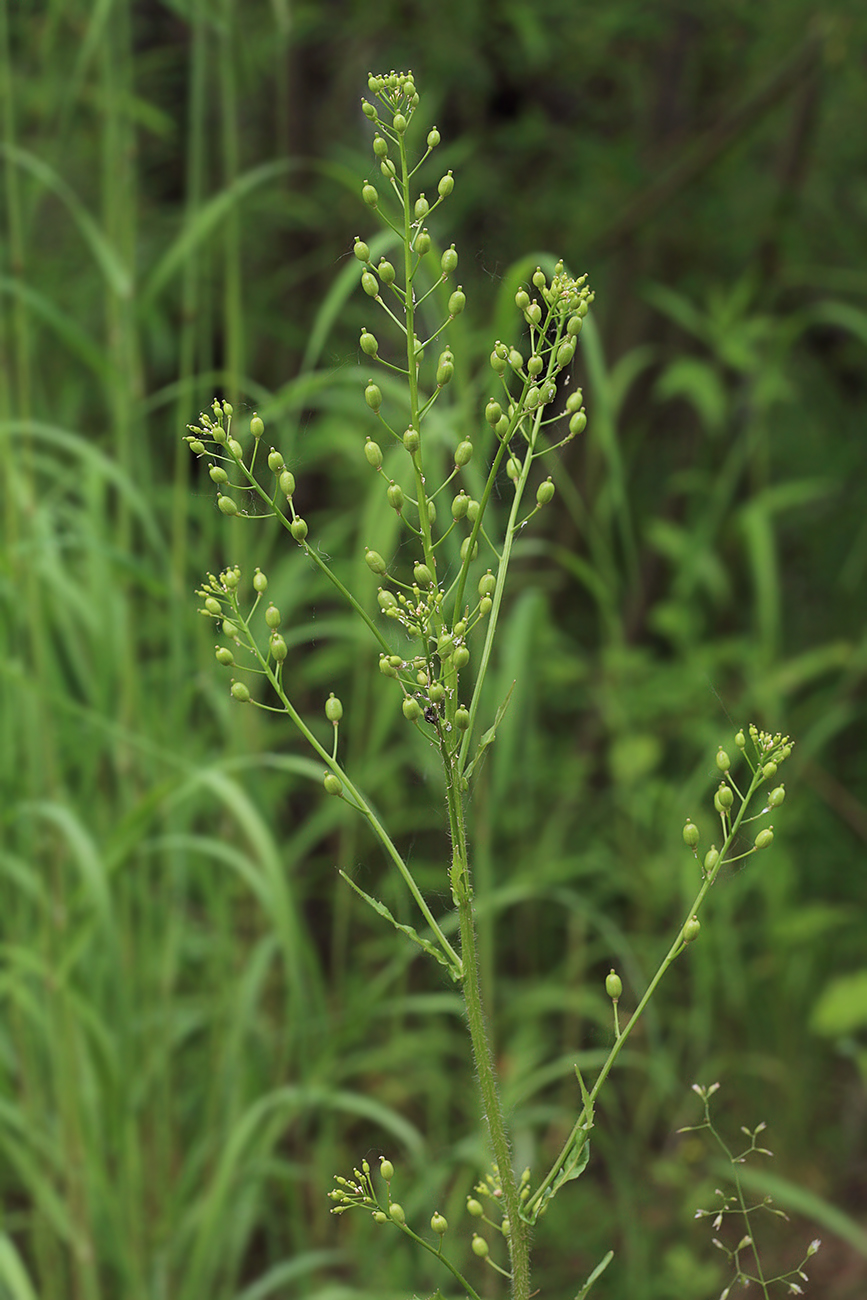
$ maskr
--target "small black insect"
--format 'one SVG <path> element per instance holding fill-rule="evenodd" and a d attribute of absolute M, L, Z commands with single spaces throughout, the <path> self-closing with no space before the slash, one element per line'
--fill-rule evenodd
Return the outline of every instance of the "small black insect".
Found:
<path fill-rule="evenodd" d="M 425 721 L 431 724 L 435 724 L 439 717 L 437 708 L 433 704 L 429 704 L 424 710 L 424 717 Z"/>

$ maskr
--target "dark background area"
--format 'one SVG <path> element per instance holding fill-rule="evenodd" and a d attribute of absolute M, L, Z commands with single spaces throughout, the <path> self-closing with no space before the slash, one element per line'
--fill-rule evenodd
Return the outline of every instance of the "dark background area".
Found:
<path fill-rule="evenodd" d="M 597 292 L 576 365 L 589 416 L 588 432 L 550 460 L 559 495 L 519 547 L 488 709 L 519 683 L 472 804 L 483 963 L 519 1161 L 539 1169 L 557 1153 L 577 1104 L 573 1061 L 592 1072 L 611 1040 L 604 974 L 618 966 L 628 1015 L 667 948 L 699 875 L 679 833 L 688 815 L 713 842 L 714 753 L 747 721 L 794 737 L 773 848 L 714 889 L 699 941 L 673 970 L 603 1097 L 588 1173 L 559 1199 L 537 1234 L 541 1293 L 569 1297 L 610 1246 L 617 1254 L 597 1294 L 641 1300 L 716 1296 L 728 1280 L 706 1222 L 692 1219 L 723 1177 L 703 1139 L 675 1132 L 701 1115 L 690 1084 L 720 1080 L 717 1116 L 728 1135 L 767 1119 L 775 1202 L 792 1216 L 760 1237 L 771 1269 L 792 1268 L 817 1236 L 809 1294 L 855 1300 L 867 1287 L 865 856 L 865 347 L 867 343 L 867 17 L 855 2 L 565 3 L 147 3 L 52 0 L 42 6 L 0 6 L 2 84 L 0 359 L 2 707 L 0 1121 L 0 1296 L 62 1300 L 406 1296 L 446 1281 L 359 1216 L 333 1219 L 325 1194 L 334 1174 L 388 1151 L 411 1223 L 441 1209 L 469 1241 L 463 1201 L 486 1165 L 458 1000 L 342 886 L 336 864 L 412 919 L 376 848 L 341 808 L 321 805 L 321 773 L 279 719 L 232 705 L 192 589 L 227 562 L 265 568 L 285 619 L 298 704 L 316 720 L 331 689 L 345 701 L 346 764 L 377 803 L 432 899 L 447 908 L 437 773 L 375 668 L 376 658 L 300 554 L 269 526 L 224 521 L 182 434 L 216 395 L 232 400 L 242 424 L 256 408 L 296 476 L 311 534 L 376 610 L 363 546 L 395 547 L 395 524 L 361 452 L 370 423 L 358 329 L 374 325 L 350 249 L 378 232 L 360 183 L 378 176 L 360 103 L 370 72 L 412 68 L 422 97 L 417 145 L 435 121 L 443 138 L 421 188 L 452 168 L 456 189 L 430 226 L 438 245 L 456 244 L 468 306 L 450 336 L 458 360 L 448 436 L 481 436 L 493 341 L 519 339 L 515 287 L 559 256 Z"/>

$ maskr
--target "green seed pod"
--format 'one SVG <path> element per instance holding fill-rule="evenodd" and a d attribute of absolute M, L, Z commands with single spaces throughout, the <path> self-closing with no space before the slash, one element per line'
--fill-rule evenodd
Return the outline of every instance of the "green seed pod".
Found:
<path fill-rule="evenodd" d="M 373 141 L 373 152 L 379 159 L 386 157 L 388 152 L 388 144 L 384 137 L 377 135 Z"/>
<path fill-rule="evenodd" d="M 382 392 L 378 385 L 370 381 L 366 387 L 364 393 L 365 400 L 367 404 L 374 412 L 378 412 L 382 403 Z"/>
<path fill-rule="evenodd" d="M 380 446 L 372 439 L 368 437 L 364 445 L 364 454 L 367 461 L 370 466 L 378 470 L 382 464 L 382 452 Z"/>
<path fill-rule="evenodd" d="M 504 374 L 507 362 L 505 357 L 501 356 L 495 349 L 490 355 L 490 364 L 493 370 L 499 375 Z"/>
<path fill-rule="evenodd" d="M 430 210 L 430 206 L 424 194 L 421 194 L 414 204 L 414 215 L 415 219 L 420 221 L 427 215 Z"/>
<path fill-rule="evenodd" d="M 579 411 L 570 418 L 569 425 L 569 433 L 573 436 L 579 435 L 586 428 L 587 418 L 585 411 Z"/>
<path fill-rule="evenodd" d="M 431 247 L 431 237 L 426 229 L 419 232 L 414 243 L 414 249 L 419 255 L 423 256 L 429 252 Z"/>
<path fill-rule="evenodd" d="M 222 628 L 223 634 L 229 637 L 236 637 L 239 630 L 235 623 L 227 619 L 223 621 Z"/>
<path fill-rule="evenodd" d="M 785 788 L 781 785 L 770 792 L 768 799 L 768 806 L 774 808 L 778 807 L 785 801 Z"/>
<path fill-rule="evenodd" d="M 540 404 L 545 405 L 550 404 L 556 396 L 556 386 L 553 381 L 549 380 L 542 385 L 540 392 Z"/>
<path fill-rule="evenodd" d="M 244 683 L 235 680 L 231 687 L 231 693 L 234 699 L 240 702 L 249 702 L 250 698 L 250 691 Z"/>
<path fill-rule="evenodd" d="M 525 289 L 521 288 L 517 292 L 515 296 L 515 303 L 520 311 L 525 312 L 529 307 L 530 303 L 530 299 L 529 295 Z"/>
<path fill-rule="evenodd" d="M 448 1228 L 448 1224 L 446 1218 L 437 1211 L 431 1218 L 431 1227 L 434 1233 L 440 1236 L 444 1235 Z"/>
<path fill-rule="evenodd" d="M 731 808 L 734 801 L 734 796 L 733 792 L 729 786 L 725 784 L 721 784 L 714 797 L 714 806 L 719 813 L 728 812 Z"/>
<path fill-rule="evenodd" d="M 694 941 L 698 936 L 700 932 L 701 926 L 697 917 L 693 915 L 685 924 L 681 933 L 681 937 L 684 944 L 688 944 Z"/>
<path fill-rule="evenodd" d="M 301 516 L 298 516 L 290 523 L 289 530 L 294 540 L 302 542 L 306 539 L 308 532 L 308 526 L 305 520 Z"/>
<path fill-rule="evenodd" d="M 537 289 L 542 289 L 546 287 L 547 281 L 545 276 L 541 269 L 537 267 L 536 271 L 532 278 L 532 282 Z"/>
<path fill-rule="evenodd" d="M 420 434 L 411 426 L 406 429 L 403 435 L 402 441 L 405 448 L 411 455 L 418 451 L 420 444 Z"/>
<path fill-rule="evenodd" d="M 459 638 L 465 636 L 467 629 L 467 623 L 462 619 L 455 623 L 453 630 L 455 636 Z"/>
<path fill-rule="evenodd" d="M 453 519 L 460 520 L 466 517 L 468 507 L 470 500 L 469 496 L 462 490 L 453 499 L 451 507 L 451 511 Z"/>
<path fill-rule="evenodd" d="M 506 470 L 508 476 L 513 483 L 516 483 L 520 477 L 522 468 L 521 464 L 517 457 L 510 455 L 507 462 Z"/>
<path fill-rule="evenodd" d="M 612 1001 L 618 1001 L 622 993 L 622 981 L 613 968 L 612 968 L 605 981 L 605 986 L 607 994 Z"/>
<path fill-rule="evenodd" d="M 438 184 L 438 194 L 443 198 L 448 196 L 454 191 L 454 179 L 451 171 L 441 178 Z"/>
<path fill-rule="evenodd" d="M 765 764 L 762 769 L 763 776 L 768 779 L 776 775 L 777 771 L 777 764 L 771 761 Z"/>
<path fill-rule="evenodd" d="M 456 669 L 461 669 L 469 663 L 470 655 L 469 649 L 464 645 L 459 645 L 454 650 L 452 657 L 452 661 Z"/>
<path fill-rule="evenodd" d="M 503 414 L 501 404 L 495 400 L 490 400 L 485 407 L 485 419 L 492 427 L 496 425 Z"/>
<path fill-rule="evenodd" d="M 255 591 L 261 594 L 267 590 L 268 582 L 266 575 L 257 568 L 254 574 L 253 581 L 253 586 Z"/>
<path fill-rule="evenodd" d="M 440 143 L 441 137 L 439 132 L 434 126 L 428 134 L 427 139 L 427 144 L 430 149 L 435 148 Z"/>
<path fill-rule="evenodd" d="M 224 469 L 220 466 L 212 466 L 209 470 L 209 476 L 213 482 L 220 485 L 225 484 L 228 480 L 228 475 Z"/>
<path fill-rule="evenodd" d="M 485 1239 L 476 1234 L 472 1239 L 472 1248 L 473 1252 L 477 1257 L 484 1258 L 489 1254 L 489 1246 Z"/>
<path fill-rule="evenodd" d="M 481 617 L 486 617 L 491 611 L 493 602 L 492 602 L 491 598 L 486 596 L 482 598 L 479 604 L 479 613 Z"/>
<path fill-rule="evenodd" d="M 280 490 L 288 499 L 293 496 L 296 485 L 294 476 L 290 470 L 285 470 L 280 474 L 279 483 Z"/>
<path fill-rule="evenodd" d="M 210 426 L 210 433 L 211 437 L 217 444 L 224 445 L 227 441 L 227 433 L 221 426 Z"/>
<path fill-rule="evenodd" d="M 232 590 L 236 589 L 240 581 L 240 569 L 236 567 L 235 569 L 225 571 L 220 576 L 220 580 L 227 589 Z"/>
<path fill-rule="evenodd" d="M 372 1216 L 375 1222 L 382 1224 L 388 1222 L 388 1215 L 384 1212 L 380 1210 L 374 1211 Z"/>
<path fill-rule="evenodd" d="M 469 553 L 470 541 L 471 540 L 468 536 L 462 543 L 460 553 L 462 563 L 465 561 Z M 476 541 L 472 549 L 471 560 L 475 560 L 478 555 L 478 542 Z"/>
<path fill-rule="evenodd" d="M 428 692 L 428 696 L 431 703 L 435 705 L 441 703 L 445 696 L 445 687 L 439 682 L 435 682 L 430 685 Z"/>
<path fill-rule="evenodd" d="M 479 502 L 471 498 L 467 508 L 467 518 L 471 523 L 475 523 L 481 507 Z"/>
<path fill-rule="evenodd" d="M 200 455 L 204 453 L 206 449 L 204 443 L 197 439 L 188 439 L 189 450 L 196 455 Z"/>
<path fill-rule="evenodd" d="M 389 662 L 387 656 L 381 656 L 379 662 L 379 670 L 384 675 L 393 678 L 397 678 L 399 672 Z"/>
<path fill-rule="evenodd" d="M 774 837 L 773 827 L 769 827 L 759 832 L 755 840 L 755 847 L 760 850 L 768 847 L 772 844 Z"/>
<path fill-rule="evenodd" d="M 438 640 L 437 645 L 437 651 L 441 661 L 449 658 L 453 653 L 455 645 L 453 636 L 445 632 Z"/>
<path fill-rule="evenodd" d="M 380 1175 L 386 1182 L 390 1182 L 394 1176 L 394 1167 L 391 1161 L 384 1157 L 380 1157 Z"/>
<path fill-rule="evenodd" d="M 526 409 L 533 410 L 537 408 L 540 402 L 541 396 L 539 388 L 534 385 L 529 388 L 526 394 L 524 402 Z"/>
<path fill-rule="evenodd" d="M 555 485 L 550 477 L 541 483 L 537 489 L 536 498 L 538 505 L 542 506 L 548 504 L 553 498 L 555 494 Z"/>
<path fill-rule="evenodd" d="M 223 495 L 218 495 L 217 502 L 219 510 L 226 516 L 236 516 L 239 512 L 237 504 L 230 497 Z"/>
<path fill-rule="evenodd" d="M 275 474 L 280 472 L 284 467 L 284 459 L 282 455 L 279 451 L 273 449 L 268 457 L 268 466 Z"/>
<path fill-rule="evenodd" d="M 218 616 L 222 614 L 222 607 L 219 601 L 215 597 L 210 597 L 205 600 L 204 607 L 207 612 L 214 616 Z"/>
<path fill-rule="evenodd" d="M 366 117 L 367 117 L 371 120 L 375 120 L 377 115 L 375 107 L 367 101 L 362 100 L 362 110 Z"/>
<path fill-rule="evenodd" d="M 366 547 L 365 554 L 365 560 L 368 566 L 373 573 L 379 575 L 384 575 L 387 571 L 387 566 L 382 556 L 376 551 Z"/>
<path fill-rule="evenodd" d="M 469 727 L 470 721 L 469 710 L 460 705 L 455 712 L 455 725 L 461 730 L 465 730 Z"/>
<path fill-rule="evenodd" d="M 451 317 L 455 317 L 462 313 L 466 304 L 466 296 L 460 287 L 452 293 L 449 299 L 448 308 Z"/>
<path fill-rule="evenodd" d="M 377 268 L 377 274 L 384 285 L 389 286 L 395 281 L 395 270 L 393 264 L 382 258 Z"/>
<path fill-rule="evenodd" d="M 524 361 L 523 356 L 519 350 L 515 348 L 511 348 L 508 357 L 509 364 L 513 370 L 518 371 L 522 369 Z"/>
<path fill-rule="evenodd" d="M 544 364 L 541 356 L 537 354 L 532 354 L 527 363 L 527 372 L 531 377 L 535 378 L 541 373 Z"/>
<path fill-rule="evenodd" d="M 279 609 L 271 602 L 266 610 L 265 615 L 265 621 L 269 628 L 276 629 L 280 626 L 282 619 Z"/>
<path fill-rule="evenodd" d="M 234 439 L 228 439 L 227 445 L 231 453 L 237 460 L 241 460 L 243 456 L 243 449 L 240 443 Z"/>
<path fill-rule="evenodd" d="M 386 614 L 389 610 L 398 610 L 398 603 L 396 598 L 392 592 L 383 588 L 380 588 L 377 595 L 377 601 L 381 610 Z"/>
<path fill-rule="evenodd" d="M 392 1202 L 389 1206 L 388 1212 L 392 1220 L 399 1225 L 404 1225 L 406 1221 L 405 1213 L 401 1205 L 396 1202 Z"/>
<path fill-rule="evenodd" d="M 341 701 L 331 692 L 325 704 L 325 710 L 326 718 L 334 724 L 338 723 L 342 718 L 343 714 L 343 707 Z"/>
<path fill-rule="evenodd" d="M 473 444 L 468 440 L 461 441 L 455 450 L 454 457 L 455 463 L 459 468 L 467 465 L 472 458 L 473 452 Z"/>
<path fill-rule="evenodd" d="M 378 205 L 378 193 L 375 187 L 367 182 L 362 189 L 362 197 L 364 202 L 373 209 L 376 209 Z"/>
<path fill-rule="evenodd" d="M 710 874 L 716 866 L 719 860 L 719 853 L 715 846 L 712 846 L 705 855 L 704 862 L 704 869 L 706 874 Z"/>
<path fill-rule="evenodd" d="M 334 796 L 340 796 L 342 793 L 342 784 L 338 777 L 333 772 L 327 772 L 323 779 L 323 784 L 326 792 Z"/>
<path fill-rule="evenodd" d="M 394 115 L 393 124 L 394 131 L 402 135 L 407 129 L 407 120 L 402 114 L 398 113 Z"/>
<path fill-rule="evenodd" d="M 505 1237 L 509 1237 L 511 1229 L 510 1226 L 510 1222 L 508 1218 L 503 1218 L 501 1225 L 501 1231 Z"/>
<path fill-rule="evenodd" d="M 264 423 L 258 414 L 254 414 L 250 422 L 250 432 L 253 437 L 258 440 L 264 432 Z"/>
<path fill-rule="evenodd" d="M 700 839 L 700 834 L 698 828 L 688 819 L 682 831 L 683 840 L 686 846 L 695 849 Z"/>
<path fill-rule="evenodd" d="M 417 562 L 414 567 L 413 573 L 415 582 L 422 588 L 426 588 L 432 585 L 433 581 L 433 576 L 429 567 L 424 562 Z"/>
<path fill-rule="evenodd" d="M 233 666 L 235 661 L 233 653 L 226 647 L 218 647 L 215 652 L 215 656 L 218 662 L 223 666 Z"/>
<path fill-rule="evenodd" d="M 441 258 L 441 270 L 443 275 L 446 276 L 452 273 L 456 270 L 458 263 L 458 255 L 455 249 L 454 245 L 444 251 Z"/>
<path fill-rule="evenodd" d="M 577 338 L 580 333 L 583 326 L 583 319 L 579 314 L 571 317 L 567 324 L 567 334 L 573 338 Z"/>
<path fill-rule="evenodd" d="M 716 764 L 719 770 L 726 773 L 730 768 L 731 764 L 728 754 L 720 747 L 716 756 Z"/>
<path fill-rule="evenodd" d="M 362 273 L 361 280 L 361 284 L 364 292 L 371 297 L 376 299 L 379 295 L 379 285 L 376 276 L 371 272 L 366 270 Z"/>
<path fill-rule="evenodd" d="M 481 597 L 488 596 L 492 596 L 496 588 L 496 578 L 489 569 L 480 579 L 478 585 L 478 593 Z"/>
<path fill-rule="evenodd" d="M 584 318 L 586 317 L 589 311 L 589 302 L 584 298 L 578 305 L 576 311 L 579 317 Z"/>
<path fill-rule="evenodd" d="M 445 360 L 440 359 L 436 373 L 436 382 L 439 389 L 445 386 L 452 380 L 454 373 L 454 363 L 450 360 Z"/>
<path fill-rule="evenodd" d="M 575 345 L 574 341 L 563 341 L 557 349 L 556 360 L 558 367 L 564 368 L 570 364 L 574 357 L 575 349 Z"/>
<path fill-rule="evenodd" d="M 568 413 L 573 414 L 579 411 L 583 404 L 583 390 L 579 388 L 571 393 L 567 399 L 566 404 L 566 409 Z"/>
<path fill-rule="evenodd" d="M 364 241 L 357 239 L 354 245 L 353 251 L 356 258 L 360 261 L 365 264 L 369 263 L 370 257 L 370 251 L 368 246 Z"/>
<path fill-rule="evenodd" d="M 402 703 L 402 710 L 404 717 L 408 720 L 413 722 L 418 720 L 422 713 L 422 708 L 414 697 L 406 696 Z"/>
<path fill-rule="evenodd" d="M 735 742 L 738 748 L 744 750 L 746 743 L 746 739 L 743 731 L 739 730 L 735 738 Z"/>
<path fill-rule="evenodd" d="M 273 659 L 278 663 L 282 663 L 286 660 L 288 653 L 288 649 L 285 641 L 281 635 L 275 631 L 271 636 L 269 642 L 270 653 Z"/>
<path fill-rule="evenodd" d="M 400 514 L 405 502 L 404 494 L 399 484 L 391 483 L 387 490 L 387 498 L 390 505 Z"/>
<path fill-rule="evenodd" d="M 378 342 L 375 336 L 367 330 L 363 330 L 360 337 L 360 347 L 365 354 L 372 357 L 376 356 L 378 352 Z"/>
<path fill-rule="evenodd" d="M 381 161 L 380 166 L 381 173 L 388 179 L 393 178 L 396 174 L 396 168 L 394 163 L 390 159 L 386 158 Z"/>
<path fill-rule="evenodd" d="M 539 303 L 534 300 L 526 310 L 525 314 L 526 318 L 532 325 L 537 326 L 541 323 L 542 313 Z"/>
<path fill-rule="evenodd" d="M 484 1206 L 476 1199 L 468 1196 L 467 1203 L 467 1210 L 470 1215 L 474 1217 L 482 1217 L 484 1213 Z"/>

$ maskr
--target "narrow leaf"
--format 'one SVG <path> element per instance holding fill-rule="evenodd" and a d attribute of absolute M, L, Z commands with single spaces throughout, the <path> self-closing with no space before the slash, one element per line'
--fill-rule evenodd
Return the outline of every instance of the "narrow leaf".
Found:
<path fill-rule="evenodd" d="M 510 702 L 516 684 L 514 680 L 505 698 L 498 710 L 493 724 L 481 737 L 477 751 L 472 761 L 464 772 L 464 776 L 468 780 L 482 757 L 485 750 L 494 741 L 497 729 L 503 717 Z"/>
<path fill-rule="evenodd" d="M 614 1252 L 610 1250 L 600 1263 L 593 1271 L 576 1297 L 576 1300 L 584 1300 L 592 1286 L 607 1268 L 614 1257 Z"/>
<path fill-rule="evenodd" d="M 383 903 L 369 895 L 358 886 L 342 869 L 339 873 L 355 892 L 380 916 L 389 921 L 394 928 L 403 933 L 446 968 L 451 976 L 457 983 L 460 979 L 460 974 L 444 954 L 434 945 L 420 936 L 412 926 L 398 922 Z"/>

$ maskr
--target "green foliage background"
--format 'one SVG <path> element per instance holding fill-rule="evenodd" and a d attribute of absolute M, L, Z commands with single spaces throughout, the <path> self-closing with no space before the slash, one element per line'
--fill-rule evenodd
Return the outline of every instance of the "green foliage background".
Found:
<path fill-rule="evenodd" d="M 725 1280 L 695 1207 L 711 1204 L 719 1176 L 702 1145 L 674 1134 L 700 1114 L 688 1085 L 720 1079 L 723 1127 L 769 1120 L 777 1200 L 796 1216 L 767 1239 L 769 1258 L 791 1265 L 812 1235 L 826 1240 L 811 1269 L 815 1293 L 842 1300 L 865 1290 L 865 958 L 865 349 L 867 345 L 865 13 L 855 0 L 679 3 L 419 3 L 57 0 L 36 7 L 0 1 L 2 259 L 0 266 L 0 438 L 2 442 L 0 930 L 0 1296 L 44 1300 L 245 1300 L 404 1295 L 445 1282 L 363 1221 L 328 1216 L 331 1175 L 383 1150 L 394 1158 L 409 1219 L 440 1209 L 454 1222 L 485 1161 L 457 998 L 361 911 L 334 871 L 341 865 L 403 916 L 406 901 L 358 827 L 319 795 L 321 773 L 265 715 L 232 705 L 191 592 L 205 569 L 261 564 L 284 614 L 298 698 L 317 716 L 330 689 L 343 697 L 351 759 L 431 894 L 447 897 L 436 779 L 356 627 L 277 532 L 223 521 L 181 434 L 215 392 L 262 416 L 296 475 L 310 533 L 375 605 L 362 546 L 388 551 L 396 532 L 360 448 L 370 427 L 357 329 L 371 320 L 348 249 L 373 227 L 358 192 L 373 163 L 358 100 L 368 71 L 411 66 L 458 183 L 433 236 L 458 245 L 469 308 L 456 327 L 455 430 L 474 430 L 491 384 L 484 362 L 495 337 L 513 338 L 515 284 L 551 254 L 590 274 L 598 299 L 578 352 L 591 425 L 552 468 L 559 497 L 523 543 L 489 706 L 518 686 L 474 799 L 483 956 L 519 1162 L 531 1163 L 562 1141 L 577 1099 L 572 1064 L 598 1061 L 612 1031 L 603 974 L 618 965 L 627 1013 L 694 888 L 697 867 L 679 838 L 687 814 L 712 838 L 713 753 L 746 720 L 797 738 L 773 852 L 716 890 L 699 942 L 669 980 L 598 1112 L 591 1171 L 552 1210 L 537 1238 L 542 1293 L 567 1297 L 610 1245 L 617 1253 L 599 1294 L 645 1300 L 716 1295 Z"/>

